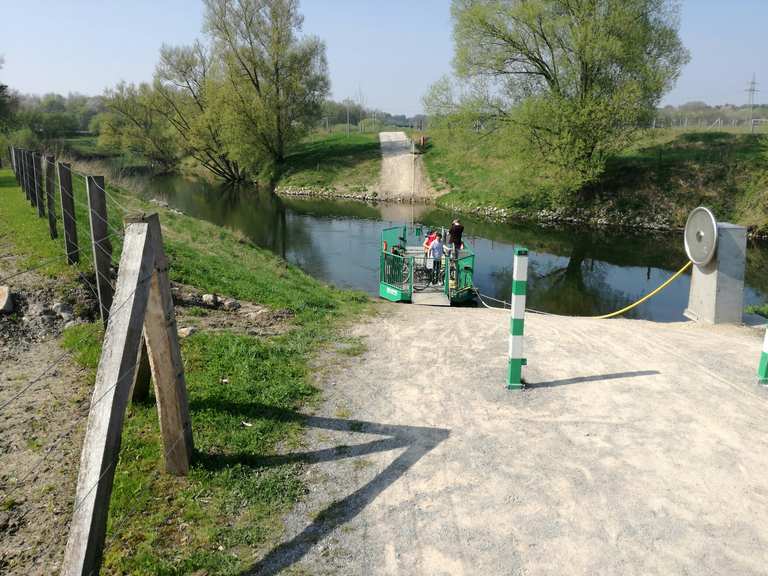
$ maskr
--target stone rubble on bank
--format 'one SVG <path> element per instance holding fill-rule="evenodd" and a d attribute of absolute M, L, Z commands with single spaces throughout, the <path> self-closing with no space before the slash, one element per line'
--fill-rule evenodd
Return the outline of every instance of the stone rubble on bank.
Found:
<path fill-rule="evenodd" d="M 363 187 L 359 190 L 338 190 L 333 187 L 324 187 L 320 188 L 287 186 L 285 187 L 279 187 L 275 189 L 275 194 L 286 196 L 296 196 L 325 198 L 348 199 L 370 201 L 374 201 L 378 199 L 378 191 Z"/>
<path fill-rule="evenodd" d="M 389 197 L 383 198 L 376 189 L 371 189 L 363 187 L 361 190 L 341 190 L 331 187 L 318 188 L 285 186 L 276 188 L 275 193 L 282 196 L 305 197 L 331 199 L 335 199 L 354 200 L 374 203 L 378 202 L 397 203 L 395 204 L 407 203 L 411 201 L 411 197 Z M 417 198 L 415 202 L 421 204 L 429 202 L 422 198 Z"/>
<path fill-rule="evenodd" d="M 454 206 L 446 206 L 450 211 L 467 212 L 495 221 L 523 220 L 536 222 L 543 225 L 585 225 L 597 227 L 623 227 L 640 229 L 663 230 L 677 229 L 664 214 L 648 214 L 642 215 L 613 211 L 605 206 L 591 209 L 571 208 L 533 210 L 529 212 L 490 206 L 479 206 L 471 208 Z"/>
<path fill-rule="evenodd" d="M 180 338 L 186 338 L 197 332 L 199 330 L 193 326 L 183 327 L 178 329 L 177 333 Z"/>
<path fill-rule="evenodd" d="M 202 303 L 208 306 L 215 307 L 218 305 L 219 301 L 217 294 L 202 294 Z"/>
<path fill-rule="evenodd" d="M 12 313 L 14 308 L 13 303 L 13 299 L 12 295 L 8 286 L 0 286 L 0 312 L 9 314 Z"/>

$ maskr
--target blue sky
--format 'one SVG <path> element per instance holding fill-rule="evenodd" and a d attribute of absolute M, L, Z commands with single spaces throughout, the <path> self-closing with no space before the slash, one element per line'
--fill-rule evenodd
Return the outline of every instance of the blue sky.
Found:
<path fill-rule="evenodd" d="M 161 43 L 179 44 L 188 43 L 201 33 L 202 3 L 194 0 L 39 0 L 35 3 L 0 0 L 0 55 L 5 56 L 5 66 L 0 72 L 0 81 L 25 93 L 70 92 L 97 94 L 121 80 L 136 82 L 150 80 Z M 320 36 L 326 42 L 334 98 L 364 96 L 367 105 L 395 113 L 416 113 L 421 111 L 421 97 L 429 85 L 451 69 L 452 47 L 449 0 L 303 0 L 300 7 L 305 17 L 304 32 Z M 685 0 L 680 35 L 693 56 L 674 90 L 665 98 L 665 103 L 679 104 L 693 99 L 712 103 L 746 103 L 745 89 L 754 71 L 763 89 L 756 101 L 768 102 L 768 67 L 766 31 L 768 0 Z"/>

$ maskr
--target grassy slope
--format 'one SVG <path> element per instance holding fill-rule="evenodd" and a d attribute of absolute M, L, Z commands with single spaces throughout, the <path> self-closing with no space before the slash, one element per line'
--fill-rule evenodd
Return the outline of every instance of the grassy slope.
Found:
<path fill-rule="evenodd" d="M 609 163 L 601 186 L 606 192 L 616 191 L 619 201 L 631 209 L 642 210 L 669 211 L 674 224 L 682 225 L 693 207 L 703 204 L 711 207 L 720 219 L 727 220 L 768 231 L 768 135 L 763 134 L 754 136 L 742 133 L 724 132 L 663 130 L 648 135 L 633 148 Z"/>
<path fill-rule="evenodd" d="M 315 133 L 304 140 L 286 159 L 286 163 L 278 182 L 278 186 L 318 189 L 331 189 L 358 192 L 365 191 L 376 184 L 379 177 L 381 156 L 377 133 L 363 133 L 353 132 L 348 136 L 344 133 Z"/>
<path fill-rule="evenodd" d="M 274 463 L 263 457 L 274 454 L 277 444 L 292 446 L 299 437 L 302 419 L 292 412 L 315 393 L 308 364 L 311 355 L 332 338 L 337 324 L 364 308 L 364 295 L 335 289 L 319 283 L 268 252 L 243 244 L 235 234 L 207 223 L 171 213 L 161 213 L 166 248 L 171 260 L 171 278 L 200 288 L 294 312 L 293 329 L 283 336 L 262 338 L 224 333 L 199 333 L 182 341 L 195 445 L 194 465 L 188 478 L 174 478 L 164 474 L 156 410 L 153 404 L 131 406 L 124 430 L 123 443 L 112 496 L 104 573 L 184 574 L 203 569 L 212 574 L 235 574 L 247 566 L 280 532 L 280 516 L 303 494 L 297 464 Z M 3 243 L 8 243 L 31 264 L 63 252 L 61 244 L 48 239 L 46 222 L 36 217 L 6 169 L 0 172 L 0 227 Z M 62 345 L 73 350 L 78 361 L 95 371 L 102 332 L 98 324 L 86 324 L 66 330 Z M 74 282 L 76 273 L 58 258 L 42 270 L 47 274 L 65 279 L 60 285 Z M 130 198 L 119 196 L 120 204 L 131 204 Z"/>
<path fill-rule="evenodd" d="M 644 135 L 633 148 L 609 162 L 604 178 L 594 189 L 594 206 L 609 203 L 615 209 L 639 213 L 660 213 L 668 216 L 671 224 L 680 226 L 691 208 L 702 203 L 712 206 L 721 218 L 768 230 L 768 137 L 724 132 L 659 130 Z M 470 131 L 452 132 L 444 129 L 431 131 L 432 145 L 424 155 L 428 171 L 437 188 L 447 192 L 438 202 L 444 205 L 468 209 L 479 206 L 493 206 L 521 210 L 547 208 L 547 188 L 526 172 L 516 159 L 508 154 L 494 135 L 478 135 Z"/>

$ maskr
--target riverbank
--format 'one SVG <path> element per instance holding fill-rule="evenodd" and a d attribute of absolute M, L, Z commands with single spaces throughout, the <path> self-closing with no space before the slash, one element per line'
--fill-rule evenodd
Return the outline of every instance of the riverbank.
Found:
<path fill-rule="evenodd" d="M 179 326 L 192 334 L 181 340 L 196 450 L 190 475 L 181 479 L 164 475 L 157 418 L 153 404 L 132 404 L 124 429 L 120 463 L 116 471 L 103 573 L 182 572 L 235 573 L 272 548 L 282 530 L 280 519 L 307 491 L 301 476 L 302 459 L 274 457 L 301 444 L 303 416 L 296 410 L 314 405 L 318 398 L 315 373 L 337 364 L 337 353 L 346 358 L 357 353 L 356 343 L 339 336 L 339 330 L 367 309 L 367 297 L 357 292 L 338 290 L 316 280 L 233 231 L 144 203 L 110 186 L 109 192 L 130 211 L 159 211 L 172 280 L 180 288 L 235 299 L 254 316 L 176 301 Z M 70 324 L 52 317 L 35 339 L 3 342 L 3 378 L 0 392 L 4 400 L 44 367 L 50 359 L 68 350 L 68 370 L 81 372 L 70 384 L 84 381 L 84 394 L 56 405 L 63 420 L 75 420 L 86 405 L 99 355 L 102 332 L 92 305 L 85 301 L 78 270 L 88 273 L 87 262 L 77 269 L 64 264 L 62 242 L 48 239 L 46 222 L 36 217 L 8 170 L 0 170 L 0 235 L 4 256 L 0 261 L 0 277 L 22 271 L 51 256 L 55 259 L 37 270 L 8 281 L 18 307 L 14 315 L 2 319 L 9 326 L 27 327 L 44 323 L 55 301 L 71 306 Z M 2 522 L 14 528 L 8 539 L 3 539 L 0 565 L 28 573 L 50 573 L 51 564 L 60 561 L 74 495 L 73 484 L 78 466 L 58 467 L 60 455 L 50 461 L 49 473 L 9 498 L 6 494 L 49 447 L 59 430 L 39 426 L 50 404 L 41 399 L 39 404 L 19 404 L 19 413 L 3 420 L 28 441 L 2 457 Z M 76 463 L 83 431 L 80 425 L 65 440 L 70 459 Z M 39 386 L 44 396 L 59 390 L 45 379 Z M 111 219 L 120 227 L 121 213 L 110 203 Z M 21 278 L 33 278 L 33 290 Z M 43 553 L 50 562 L 40 564 Z M 52 491 L 48 484 L 63 487 Z"/>
<path fill-rule="evenodd" d="M 543 223 L 559 223 L 656 229 L 674 229 L 682 227 L 691 209 L 702 204 L 711 207 L 720 220 L 738 223 L 748 227 L 752 236 L 768 237 L 768 135 L 709 131 L 658 130 L 644 134 L 634 147 L 609 162 L 601 181 L 582 194 L 582 198 L 573 205 L 558 205 L 559 193 L 551 182 L 543 181 L 507 153 L 504 142 L 494 134 L 480 134 L 465 130 L 436 129 L 429 132 L 431 143 L 424 155 L 429 177 L 441 193 L 437 205 L 458 212 L 471 213 L 498 220 L 525 220 Z"/>
<path fill-rule="evenodd" d="M 329 134 L 317 132 L 307 137 L 286 159 L 275 186 L 275 193 L 285 196 L 346 199 L 373 202 L 415 202 L 423 203 L 432 201 L 437 194 L 429 184 L 421 158 L 411 154 L 411 142 L 402 130 L 382 130 L 373 133 Z"/>

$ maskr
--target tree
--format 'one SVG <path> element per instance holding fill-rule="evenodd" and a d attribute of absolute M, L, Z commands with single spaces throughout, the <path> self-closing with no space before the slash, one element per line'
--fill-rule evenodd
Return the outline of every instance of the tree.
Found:
<path fill-rule="evenodd" d="M 290 146 L 296 143 L 317 120 L 329 88 L 324 44 L 315 37 L 298 38 L 303 19 L 299 12 L 297 0 L 204 0 L 206 8 L 204 27 L 214 43 L 216 53 L 223 65 L 223 81 L 218 94 L 228 151 L 231 156 L 253 171 L 264 161 L 276 165 L 282 162 Z"/>
<path fill-rule="evenodd" d="M 104 146 L 112 146 L 141 155 L 160 166 L 163 171 L 170 171 L 178 165 L 180 154 L 175 136 L 166 119 L 156 112 L 155 95 L 151 86 L 147 84 L 136 85 L 121 83 L 115 89 L 107 91 L 104 100 L 108 112 L 101 116 L 99 143 Z"/>
<path fill-rule="evenodd" d="M 639 129 L 651 119 L 663 94 L 672 87 L 689 56 L 678 36 L 678 8 L 675 0 L 452 0 L 455 46 L 455 66 L 458 76 L 469 82 L 488 82 L 486 111 L 493 110 L 498 117 L 513 126 L 531 160 L 543 158 L 569 190 L 576 190 L 597 179 L 602 172 L 607 158 L 629 145 Z"/>
<path fill-rule="evenodd" d="M 10 127 L 15 105 L 15 99 L 10 92 L 7 85 L 0 83 L 0 132 L 7 131 Z M 2 69 L 5 60 L 0 55 L 0 69 Z"/>
<path fill-rule="evenodd" d="M 216 91 L 216 80 L 210 76 L 214 64 L 210 51 L 199 41 L 191 46 L 178 47 L 162 46 L 160 62 L 156 68 L 154 86 L 154 110 L 168 121 L 177 134 L 177 140 L 185 155 L 193 156 L 203 167 L 229 182 L 243 180 L 244 173 L 239 164 L 230 158 L 223 136 L 217 101 L 212 96 Z"/>

